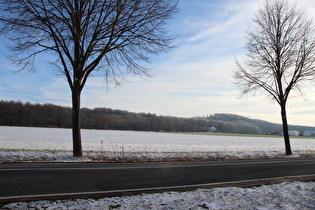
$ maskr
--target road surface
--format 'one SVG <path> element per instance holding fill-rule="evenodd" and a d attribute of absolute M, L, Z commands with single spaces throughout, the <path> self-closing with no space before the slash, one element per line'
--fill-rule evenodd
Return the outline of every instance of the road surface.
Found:
<path fill-rule="evenodd" d="M 157 162 L 135 163 L 30 163 L 8 164 L 0 164 L 0 203 L 11 201 L 44 199 L 53 198 L 64 198 L 113 196 L 147 192 L 158 192 L 170 190 L 190 190 L 199 188 L 203 188 L 227 186 L 249 186 L 273 183 L 289 180 L 300 180 L 315 181 L 315 159 L 289 158 L 285 159 L 248 160 L 234 161 L 192 162 Z"/>

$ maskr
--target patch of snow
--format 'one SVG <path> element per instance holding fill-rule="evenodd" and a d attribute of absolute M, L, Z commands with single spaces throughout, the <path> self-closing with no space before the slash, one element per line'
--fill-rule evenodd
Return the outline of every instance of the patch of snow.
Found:
<path fill-rule="evenodd" d="M 39 151 L 17 150 L 0 150 L 0 163 L 34 162 L 108 162 L 136 162 L 169 161 L 206 161 L 227 160 L 256 159 L 279 158 L 306 157 L 315 157 L 315 151 L 295 151 L 293 156 L 286 156 L 281 152 L 263 152 L 259 151 L 247 152 L 194 152 L 188 153 L 178 152 L 180 153 L 172 152 L 155 153 L 137 152 L 133 153 L 127 152 L 122 153 L 120 152 L 85 152 L 83 158 L 77 158 L 72 156 L 72 152 L 68 151 Z"/>
<path fill-rule="evenodd" d="M 143 194 L 135 196 L 126 196 L 109 198 L 95 199 L 82 199 L 66 200 L 46 201 L 9 203 L 1 208 L 6 209 L 18 210 L 27 209 L 48 209 L 52 210 L 59 209 L 89 209 L 93 210 L 100 209 L 182 209 L 268 209 L 315 209 L 315 182 L 283 182 L 283 183 L 271 185 L 263 185 L 259 187 L 247 188 L 227 187 L 223 188 L 201 189 L 185 192 L 171 192 L 148 194 Z"/>
<path fill-rule="evenodd" d="M 282 138 L 244 137 L 240 137 L 205 135 L 196 135 L 126 131 L 114 131 L 82 130 L 84 158 L 74 158 L 71 151 L 72 147 L 71 130 L 67 129 L 37 128 L 11 127 L 0 126 L 0 163 L 9 162 L 27 162 L 31 161 L 42 162 L 71 162 L 104 161 L 110 162 L 125 161 L 133 162 L 146 161 L 220 160 L 235 159 L 284 158 L 284 144 Z M 188 192 L 170 192 L 97 199 L 82 199 L 10 203 L 0 208 L 17 210 L 24 209 L 143 209 L 315 209 L 315 182 L 285 182 L 277 185 L 267 185 L 251 188 L 239 188 L 233 187 L 206 189 L 200 189 Z M 294 156 L 286 157 L 315 157 L 315 139 L 291 139 Z"/>
<path fill-rule="evenodd" d="M 171 133 L 148 132 L 130 131 L 100 130 L 90 130 L 82 129 L 82 146 L 84 151 L 123 152 L 212 152 L 241 152 L 262 151 L 267 152 L 280 151 L 284 151 L 284 142 L 282 138 L 270 137 L 248 137 L 216 135 L 199 135 Z M 20 149 L 43 150 L 72 150 L 72 146 L 71 129 L 49 128 L 15 127 L 0 126 L 0 149 Z M 298 139 L 292 138 L 291 145 L 293 150 L 302 151 L 315 151 L 315 139 L 305 138 Z"/>
<path fill-rule="evenodd" d="M 214 135 L 200 135 L 169 133 L 126 131 L 100 130 L 82 130 L 84 158 L 78 159 L 72 157 L 72 151 L 71 129 L 19 127 L 0 126 L 0 162 L 23 162 L 34 161 L 41 162 L 45 161 L 64 162 L 76 162 L 91 161 L 120 162 L 159 161 L 183 161 L 187 160 L 194 161 L 221 160 L 244 159 L 273 158 L 284 158 L 284 143 L 282 138 L 256 137 L 222 136 Z M 290 157 L 315 157 L 315 139 L 304 138 L 300 139 L 291 139 L 291 144 L 294 155 Z"/>

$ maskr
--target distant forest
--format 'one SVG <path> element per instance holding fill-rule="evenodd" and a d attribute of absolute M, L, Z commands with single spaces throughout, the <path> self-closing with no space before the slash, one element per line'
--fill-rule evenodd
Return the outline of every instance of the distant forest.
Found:
<path fill-rule="evenodd" d="M 216 127 L 216 132 L 227 133 L 252 134 L 279 134 L 281 131 L 281 125 L 267 122 L 268 121 L 257 120 L 231 114 L 216 114 L 205 117 L 184 118 L 169 116 L 159 116 L 149 113 L 135 113 L 122 110 L 116 110 L 108 108 L 96 108 L 92 109 L 86 108 L 81 108 L 81 127 L 84 129 L 96 129 L 119 130 L 152 131 L 181 132 L 209 132 L 209 128 Z M 24 103 L 20 101 L 2 101 L 0 103 L 0 125 L 5 126 L 18 126 L 41 127 L 48 127 L 71 128 L 71 107 L 64 107 L 52 104 L 32 104 L 28 102 Z M 296 130 L 302 133 L 306 130 L 314 130 L 314 127 L 298 126 L 288 126 L 292 130 Z"/>

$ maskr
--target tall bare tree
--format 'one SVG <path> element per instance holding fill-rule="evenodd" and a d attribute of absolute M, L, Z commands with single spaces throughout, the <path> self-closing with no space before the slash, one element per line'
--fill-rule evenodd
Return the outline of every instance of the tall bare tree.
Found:
<path fill-rule="evenodd" d="M 80 96 L 86 82 L 90 75 L 97 70 L 105 71 L 106 79 L 112 79 L 116 82 L 128 73 L 140 75 L 148 75 L 148 69 L 143 66 L 143 62 L 149 62 L 148 55 L 161 53 L 172 48 L 171 42 L 175 38 L 168 35 L 165 29 L 166 21 L 170 19 L 177 10 L 177 0 L 49 0 L 0 0 L 0 31 L 8 37 L 15 44 L 9 48 L 16 54 L 11 59 L 21 65 L 21 70 L 33 68 L 36 57 L 41 53 L 52 52 L 56 59 L 53 63 L 66 78 L 71 90 L 72 96 L 73 156 L 82 156 L 80 125 Z"/>
<path fill-rule="evenodd" d="M 288 130 L 286 106 L 290 93 L 294 90 L 301 92 L 301 87 L 305 82 L 314 78 L 315 62 L 315 49 L 314 26 L 312 21 L 306 17 L 304 12 L 284 0 L 266 0 L 253 19 L 253 24 L 247 32 L 247 41 L 246 45 L 248 53 L 243 64 L 236 60 L 237 69 L 234 73 L 235 82 L 239 87 L 243 95 L 261 90 L 265 92 L 275 100 L 280 105 L 286 155 L 292 154 Z"/>

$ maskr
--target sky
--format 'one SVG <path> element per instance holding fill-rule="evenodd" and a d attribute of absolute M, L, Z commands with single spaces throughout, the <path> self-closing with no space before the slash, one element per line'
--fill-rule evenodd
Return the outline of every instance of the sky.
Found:
<path fill-rule="evenodd" d="M 103 107 L 125 110 L 135 112 L 154 113 L 158 115 L 185 117 L 205 116 L 217 113 L 225 113 L 236 114 L 255 119 L 260 119 L 281 124 L 280 109 L 279 105 L 264 94 L 259 94 L 254 96 L 240 97 L 240 91 L 233 82 L 232 73 L 236 70 L 235 59 L 242 61 L 246 52 L 244 43 L 245 32 L 259 6 L 263 4 L 264 0 L 181 0 L 178 5 L 180 10 L 168 24 L 167 28 L 170 34 L 177 36 L 175 42 L 178 46 L 174 49 L 166 53 L 151 57 L 151 63 L 147 65 L 151 69 L 150 73 L 152 77 L 127 76 L 127 81 L 118 86 L 106 83 L 104 78 L 96 76 L 90 77 L 82 93 L 81 106 L 90 108 Z M 13 72 L 18 68 L 5 57 L 10 54 L 6 49 L 7 41 L 2 38 L 0 42 L 1 46 L 0 53 L 0 100 L 11 100 L 35 103 L 50 103 L 71 107 L 71 94 L 67 81 L 42 60 L 38 62 L 39 67 L 36 72 Z M 315 85 L 310 85 L 303 88 L 304 97 L 292 96 L 287 103 L 288 124 L 315 126 Z M 306 14 L 315 20 L 315 0 L 299 0 L 297 6 L 305 10 Z"/>

